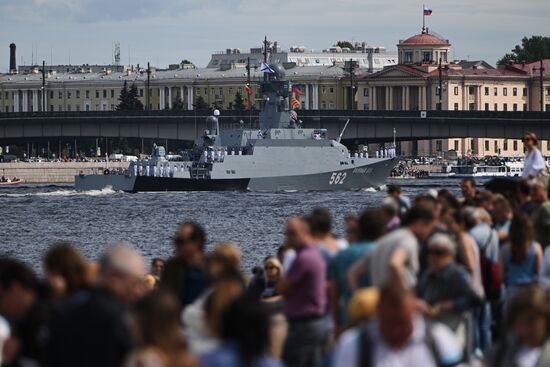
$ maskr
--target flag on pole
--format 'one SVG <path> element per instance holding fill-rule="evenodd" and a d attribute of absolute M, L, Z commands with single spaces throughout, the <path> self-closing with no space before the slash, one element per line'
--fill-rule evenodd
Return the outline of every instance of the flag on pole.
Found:
<path fill-rule="evenodd" d="M 248 95 L 251 95 L 252 93 L 252 88 L 251 88 L 249 83 L 248 82 L 245 86 L 245 90 Z"/>
<path fill-rule="evenodd" d="M 298 84 L 292 84 L 292 93 L 294 93 L 298 95 L 302 95 L 303 94 L 301 90 L 301 86 Z"/>
<path fill-rule="evenodd" d="M 261 72 L 271 74 L 275 74 L 275 71 L 266 63 L 262 63 L 260 69 Z"/>
<path fill-rule="evenodd" d="M 297 109 L 301 108 L 301 104 L 299 100 L 295 97 L 293 96 L 290 101 L 293 108 Z"/>
<path fill-rule="evenodd" d="M 430 16 L 432 13 L 432 9 L 425 7 L 423 9 L 423 15 L 426 16 Z"/>

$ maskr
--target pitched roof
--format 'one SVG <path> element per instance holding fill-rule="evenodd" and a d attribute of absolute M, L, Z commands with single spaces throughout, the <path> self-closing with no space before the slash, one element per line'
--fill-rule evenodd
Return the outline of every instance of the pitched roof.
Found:
<path fill-rule="evenodd" d="M 445 40 L 432 34 L 426 32 L 419 34 L 415 35 L 403 41 L 400 41 L 399 45 L 419 45 L 446 46 L 450 46 L 449 40 Z"/>
<path fill-rule="evenodd" d="M 504 68 L 514 69 L 522 71 L 530 75 L 535 76 L 539 76 L 540 74 L 539 67 L 540 69 L 540 60 L 532 63 L 526 64 L 522 64 L 518 63 L 505 65 Z M 544 75 L 550 75 L 550 59 L 544 59 L 543 61 Z"/>

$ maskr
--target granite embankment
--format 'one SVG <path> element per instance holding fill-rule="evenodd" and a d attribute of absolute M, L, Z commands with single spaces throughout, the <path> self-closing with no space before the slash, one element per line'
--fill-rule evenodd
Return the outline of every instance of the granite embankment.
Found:
<path fill-rule="evenodd" d="M 38 162 L 34 163 L 20 162 L 15 163 L 0 163 L 0 175 L 10 179 L 14 177 L 20 178 L 27 183 L 74 183 L 74 176 L 80 173 L 89 174 L 98 172 L 102 172 L 106 169 L 124 169 L 128 167 L 128 162 L 109 162 L 108 164 L 104 162 Z"/>

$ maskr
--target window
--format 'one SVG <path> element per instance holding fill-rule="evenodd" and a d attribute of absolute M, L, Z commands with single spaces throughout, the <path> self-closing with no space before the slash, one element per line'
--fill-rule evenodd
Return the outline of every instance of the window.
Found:
<path fill-rule="evenodd" d="M 334 88 L 332 87 L 330 87 L 329 91 L 330 93 L 334 93 Z"/>
<path fill-rule="evenodd" d="M 363 109 L 365 110 L 369 110 L 370 108 L 369 109 L 369 104 L 367 103 L 368 104 L 364 104 L 363 108 L 364 107 Z"/>
<path fill-rule="evenodd" d="M 494 96 L 498 96 L 498 89 L 496 86 L 494 89 Z"/>
<path fill-rule="evenodd" d="M 505 88 L 507 87 L 503 88 L 503 96 L 507 96 L 507 88 Z"/>
<path fill-rule="evenodd" d="M 90 97 L 90 91 L 88 90 L 86 90 L 85 94 L 86 92 L 86 99 L 89 99 Z"/>
<path fill-rule="evenodd" d="M 471 111 L 475 111 L 475 103 L 469 103 L 469 110 Z"/>
<path fill-rule="evenodd" d="M 440 57 L 443 63 L 446 63 L 447 61 L 447 51 L 441 51 L 440 53 Z"/>
<path fill-rule="evenodd" d="M 503 105 L 503 111 L 508 111 L 507 105 L 505 102 Z"/>
<path fill-rule="evenodd" d="M 517 96 L 517 88 L 513 88 L 512 93 L 513 91 L 513 96 Z"/>
<path fill-rule="evenodd" d="M 107 98 L 107 90 L 103 90 L 103 98 Z"/>
<path fill-rule="evenodd" d="M 139 96 L 142 97 L 144 96 L 144 91 L 142 87 L 140 90 L 139 88 Z"/>
<path fill-rule="evenodd" d="M 90 106 L 91 105 L 87 104 L 85 105 L 85 109 L 87 112 L 90 111 Z"/>
<path fill-rule="evenodd" d="M 438 96 L 440 95 L 440 90 L 439 86 L 436 86 L 435 89 L 435 95 Z"/>
<path fill-rule="evenodd" d="M 201 89 L 199 88 L 197 88 L 196 93 L 197 96 L 200 96 L 201 94 Z"/>
<path fill-rule="evenodd" d="M 71 92 L 69 91 L 67 91 L 67 99 L 71 99 Z"/>
<path fill-rule="evenodd" d="M 114 111 L 115 109 L 115 105 L 113 104 L 111 104 L 111 110 Z"/>
<path fill-rule="evenodd" d="M 63 98 L 63 94 L 62 91 L 59 91 L 58 94 L 58 98 L 61 99 Z"/>
<path fill-rule="evenodd" d="M 50 99 L 54 99 L 54 91 L 50 91 Z"/>
<path fill-rule="evenodd" d="M 404 62 L 407 63 L 413 63 L 413 52 L 411 51 L 406 51 L 404 54 Z"/>
<path fill-rule="evenodd" d="M 513 142 L 513 150 L 516 151 L 518 150 L 518 142 L 519 141 L 515 140 Z"/>
<path fill-rule="evenodd" d="M 423 52 L 423 62 L 426 63 L 431 63 L 432 61 L 432 52 L 430 51 L 427 51 Z"/>
<path fill-rule="evenodd" d="M 485 96 L 489 96 L 489 87 L 486 87 L 484 88 L 485 92 Z"/>
<path fill-rule="evenodd" d="M 489 103 L 485 103 L 485 111 L 489 111 Z"/>
<path fill-rule="evenodd" d="M 111 98 L 114 98 L 115 94 L 115 90 L 113 88 L 111 91 Z"/>
<path fill-rule="evenodd" d="M 441 152 L 443 150 L 442 147 L 442 140 L 436 140 L 436 150 L 437 152 Z"/>
<path fill-rule="evenodd" d="M 454 140 L 454 150 L 457 151 L 459 150 L 459 142 L 458 140 Z"/>
<path fill-rule="evenodd" d="M 513 106 L 513 111 L 516 112 L 518 111 L 518 105 L 514 103 Z"/>
<path fill-rule="evenodd" d="M 204 88 L 204 94 L 207 95 L 208 95 L 208 88 Z"/>
<path fill-rule="evenodd" d="M 62 111 L 63 110 L 62 105 L 58 105 L 58 111 Z"/>
<path fill-rule="evenodd" d="M 498 111 L 498 105 L 496 102 L 494 105 L 494 111 Z"/>
<path fill-rule="evenodd" d="M 489 140 L 485 140 L 484 144 L 485 146 L 485 151 L 489 151 L 490 147 L 490 145 L 488 144 L 490 144 Z"/>
<path fill-rule="evenodd" d="M 469 86 L 468 91 L 469 89 L 469 95 L 475 95 L 475 91 L 476 87 L 474 86 Z"/>
<path fill-rule="evenodd" d="M 50 105 L 50 111 L 53 112 L 54 110 L 54 105 Z"/>
<path fill-rule="evenodd" d="M 99 98 L 99 90 L 96 90 L 95 97 L 98 98 Z"/>
<path fill-rule="evenodd" d="M 76 93 L 76 98 L 79 99 L 80 97 L 80 90 L 77 90 Z"/>
<path fill-rule="evenodd" d="M 322 104 L 322 109 L 326 109 L 327 107 L 326 101 L 323 101 Z"/>
<path fill-rule="evenodd" d="M 457 96 L 459 95 L 459 88 L 460 87 L 456 86 L 454 88 L 454 95 Z"/>
<path fill-rule="evenodd" d="M 545 90 L 545 94 L 546 96 L 550 96 L 550 87 L 546 87 Z"/>
<path fill-rule="evenodd" d="M 67 111 L 71 111 L 71 105 L 68 105 L 67 107 Z"/>
<path fill-rule="evenodd" d="M 498 144 L 498 143 L 495 139 L 494 144 L 494 153 L 499 153 Z"/>
<path fill-rule="evenodd" d="M 506 151 L 508 150 L 508 139 L 504 139 L 503 144 L 503 150 Z"/>
<path fill-rule="evenodd" d="M 459 110 L 459 104 L 458 103 L 454 103 L 454 110 L 457 111 Z"/>
<path fill-rule="evenodd" d="M 76 111 L 78 111 L 79 113 L 80 109 L 80 105 L 76 105 Z"/>
<path fill-rule="evenodd" d="M 527 108 L 527 104 L 524 103 L 523 106 L 523 111 L 527 111 L 528 109 Z"/>
<path fill-rule="evenodd" d="M 368 97 L 369 95 L 369 88 L 362 88 L 364 89 L 363 92 L 363 96 Z"/>
<path fill-rule="evenodd" d="M 527 88 L 523 88 L 523 96 L 526 97 L 527 95 Z"/>

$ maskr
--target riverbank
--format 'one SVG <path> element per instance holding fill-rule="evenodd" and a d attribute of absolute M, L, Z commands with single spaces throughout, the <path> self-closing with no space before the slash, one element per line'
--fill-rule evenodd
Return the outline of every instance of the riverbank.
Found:
<path fill-rule="evenodd" d="M 74 176 L 80 173 L 89 174 L 107 169 L 127 169 L 129 162 L 98 162 L 36 162 L 32 163 L 26 162 L 18 162 L 16 163 L 0 163 L 0 175 L 10 179 L 14 177 L 20 178 L 26 183 L 74 183 Z"/>

